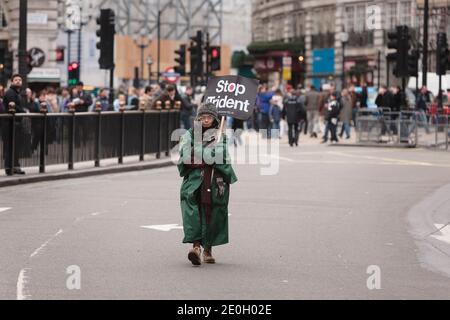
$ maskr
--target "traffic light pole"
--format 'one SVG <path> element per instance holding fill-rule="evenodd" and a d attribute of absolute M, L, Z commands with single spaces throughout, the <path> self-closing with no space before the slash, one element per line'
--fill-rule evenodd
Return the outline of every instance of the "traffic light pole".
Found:
<path fill-rule="evenodd" d="M 439 75 L 439 84 L 438 101 L 438 109 L 439 111 L 443 109 L 443 103 L 442 86 L 442 75 Z"/>
<path fill-rule="evenodd" d="M 157 82 L 159 85 L 160 81 L 160 71 L 161 53 L 161 17 L 162 11 L 160 10 L 158 11 L 157 28 L 157 35 L 158 39 L 157 50 L 158 51 L 157 56 L 158 54 L 157 63 Z"/>
<path fill-rule="evenodd" d="M 422 70 L 422 86 L 426 86 L 427 84 L 428 61 L 428 32 L 429 10 L 429 0 L 425 0 L 424 3 L 424 21 L 423 42 L 423 49 Z"/>
<path fill-rule="evenodd" d="M 67 63 L 67 85 L 69 82 L 70 77 L 69 66 L 71 62 L 71 35 L 73 31 L 69 29 L 67 30 L 68 38 Z"/>
<path fill-rule="evenodd" d="M 28 72 L 27 63 L 27 9 L 27 0 L 20 0 L 19 27 L 19 41 L 18 56 L 18 60 L 19 74 L 23 77 L 23 82 L 22 88 L 27 88 L 27 76 Z"/>
<path fill-rule="evenodd" d="M 209 31 L 206 35 L 206 72 L 206 84 L 208 83 L 209 79 L 211 58 L 210 55 L 210 38 Z"/>
<path fill-rule="evenodd" d="M 110 86 L 109 99 L 109 103 L 112 107 L 112 105 L 114 101 L 114 68 L 115 70 L 114 65 L 110 70 Z"/>

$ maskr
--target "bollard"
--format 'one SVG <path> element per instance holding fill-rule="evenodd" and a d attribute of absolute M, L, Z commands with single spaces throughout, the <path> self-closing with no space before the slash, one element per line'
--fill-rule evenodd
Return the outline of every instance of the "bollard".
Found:
<path fill-rule="evenodd" d="M 76 107 L 75 105 L 72 101 L 69 105 L 69 111 L 72 115 L 71 120 L 71 124 L 69 134 L 69 152 L 68 169 L 73 171 L 74 167 L 74 163 L 75 143 L 75 115 Z"/>
<path fill-rule="evenodd" d="M 158 100 L 156 103 L 156 110 L 162 110 L 162 101 Z"/>
<path fill-rule="evenodd" d="M 47 119 L 48 107 L 46 102 L 41 102 L 40 105 L 40 111 L 43 115 L 43 129 L 41 134 L 40 149 L 40 155 L 39 172 L 41 173 L 45 173 L 45 158 L 47 151 Z"/>
<path fill-rule="evenodd" d="M 176 101 L 175 104 L 175 108 L 176 110 L 180 110 L 181 108 L 181 101 Z"/>
<path fill-rule="evenodd" d="M 145 111 L 146 107 L 146 102 L 142 99 L 140 99 L 139 104 L 139 110 L 141 111 Z"/>
<path fill-rule="evenodd" d="M 146 140 L 145 139 L 146 128 L 145 123 L 145 118 L 146 114 L 145 109 L 145 104 L 144 107 L 140 107 L 140 111 L 142 112 L 141 127 L 141 141 L 140 156 L 139 160 L 142 161 L 144 161 L 145 149 Z"/>
<path fill-rule="evenodd" d="M 158 114 L 158 130 L 157 149 L 156 158 L 159 159 L 161 158 L 162 135 L 161 133 L 162 111 L 161 109 L 160 112 Z"/>
<path fill-rule="evenodd" d="M 8 104 L 8 111 L 12 116 L 11 120 L 10 137 L 10 146 L 9 151 L 11 156 L 10 157 L 10 161 L 9 166 L 12 174 L 13 172 L 14 174 L 15 151 L 15 136 L 16 130 L 15 126 L 16 118 L 15 116 L 16 112 L 16 105 L 13 101 Z"/>
<path fill-rule="evenodd" d="M 95 151 L 95 167 L 100 167 L 100 162 L 101 142 L 101 118 L 102 108 L 101 103 L 97 101 L 95 105 L 95 110 L 97 113 L 97 123 Z"/>
<path fill-rule="evenodd" d="M 449 145 L 449 137 L 450 133 L 449 128 L 449 116 L 447 116 L 446 127 L 445 133 L 446 135 L 446 151 L 448 151 Z"/>
<path fill-rule="evenodd" d="M 165 108 L 166 110 L 170 110 L 171 108 L 171 102 L 168 100 L 166 100 L 165 103 Z"/>
<path fill-rule="evenodd" d="M 124 121 L 125 113 L 125 104 L 126 103 L 122 102 L 120 104 L 119 110 L 121 114 L 120 136 L 119 149 L 119 157 L 118 162 L 119 164 L 123 164 L 124 150 L 124 145 L 125 125 L 125 119 Z"/>
<path fill-rule="evenodd" d="M 102 110 L 102 106 L 100 102 L 98 100 L 95 104 L 95 111 L 97 112 L 101 112 Z"/>

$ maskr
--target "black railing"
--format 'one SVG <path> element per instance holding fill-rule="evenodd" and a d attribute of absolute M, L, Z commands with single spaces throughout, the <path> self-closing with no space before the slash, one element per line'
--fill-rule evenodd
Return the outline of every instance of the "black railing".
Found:
<path fill-rule="evenodd" d="M 144 160 L 145 155 L 155 154 L 156 158 L 160 158 L 162 153 L 169 155 L 171 148 L 175 146 L 175 142 L 170 141 L 172 132 L 180 127 L 179 110 L 163 110 L 161 111 L 135 111 L 74 113 L 40 113 L 0 114 L 0 169 L 9 168 L 14 168 L 15 159 L 20 159 L 20 167 L 39 167 L 41 174 L 45 172 L 46 165 L 67 164 L 70 171 L 74 168 L 74 164 L 80 162 L 93 161 L 96 167 L 100 166 L 100 160 L 117 158 L 119 164 L 123 163 L 123 158 L 127 156 L 139 156 L 140 161 Z"/>

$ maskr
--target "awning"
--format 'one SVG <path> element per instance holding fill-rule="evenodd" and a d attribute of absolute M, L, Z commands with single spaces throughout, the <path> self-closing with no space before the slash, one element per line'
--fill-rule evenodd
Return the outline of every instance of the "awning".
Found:
<path fill-rule="evenodd" d="M 61 80 L 60 69 L 56 68 L 33 68 L 31 72 L 29 73 L 27 77 L 27 81 L 30 83 L 59 83 Z"/>

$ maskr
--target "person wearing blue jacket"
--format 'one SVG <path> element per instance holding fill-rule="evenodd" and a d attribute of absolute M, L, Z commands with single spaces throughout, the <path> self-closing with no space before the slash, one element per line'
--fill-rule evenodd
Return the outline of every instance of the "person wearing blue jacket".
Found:
<path fill-rule="evenodd" d="M 268 85 L 263 85 L 260 89 L 260 91 L 258 95 L 258 108 L 260 112 L 261 116 L 261 117 L 260 129 L 264 131 L 262 131 L 262 137 L 265 138 L 269 138 L 270 140 L 270 118 L 269 114 L 270 110 L 270 102 L 273 97 L 276 93 L 273 91 L 268 91 L 267 86 Z"/>

